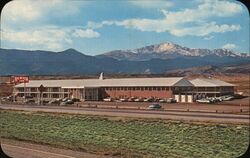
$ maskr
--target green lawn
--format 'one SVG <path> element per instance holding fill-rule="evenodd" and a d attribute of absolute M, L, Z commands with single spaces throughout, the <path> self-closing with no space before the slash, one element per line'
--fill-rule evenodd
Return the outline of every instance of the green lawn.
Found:
<path fill-rule="evenodd" d="M 205 157 L 232 158 L 237 157 L 244 153 L 248 147 L 249 137 L 249 127 L 245 125 L 223 125 L 201 124 L 195 124 L 160 120 L 138 119 L 128 119 L 112 117 L 91 116 L 83 115 L 58 114 L 48 113 L 39 113 L 15 111 L 0 110 L 0 135 L 7 138 L 11 138 L 49 144 L 56 146 L 64 147 L 78 150 L 82 150 L 94 153 L 111 154 L 120 154 L 125 156 L 138 155 L 136 156 L 146 155 L 149 157 Z"/>

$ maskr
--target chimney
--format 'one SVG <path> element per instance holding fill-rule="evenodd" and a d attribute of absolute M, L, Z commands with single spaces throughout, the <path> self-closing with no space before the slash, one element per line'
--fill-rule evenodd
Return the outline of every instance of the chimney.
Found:
<path fill-rule="evenodd" d="M 99 77 L 99 80 L 103 80 L 104 78 L 103 77 L 103 73 L 102 71 Z"/>

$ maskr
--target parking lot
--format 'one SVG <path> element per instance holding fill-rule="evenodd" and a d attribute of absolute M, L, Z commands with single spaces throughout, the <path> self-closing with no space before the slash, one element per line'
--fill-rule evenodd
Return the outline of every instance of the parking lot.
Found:
<path fill-rule="evenodd" d="M 173 103 L 167 102 L 161 102 L 147 101 L 133 102 L 117 100 L 115 101 L 88 101 L 80 102 L 79 99 L 68 100 L 66 99 L 56 99 L 52 100 L 49 102 L 43 102 L 45 106 L 46 105 L 67 106 L 74 106 L 86 108 L 110 108 L 115 109 L 113 108 L 120 109 L 134 109 L 143 110 L 148 109 L 149 106 L 155 103 L 159 104 L 161 106 L 161 110 L 176 111 L 189 111 L 206 112 L 227 113 L 240 113 L 249 112 L 249 97 L 247 97 L 240 99 L 236 99 L 211 103 L 201 103 L 197 102 L 191 103 L 179 103 L 171 102 Z M 39 101 L 35 101 L 29 102 L 30 97 L 29 99 L 24 100 L 20 100 L 20 99 L 15 101 L 15 104 L 22 104 L 39 105 Z M 14 102 L 8 101 L 3 101 L 0 103 L 5 104 L 11 104 Z"/>

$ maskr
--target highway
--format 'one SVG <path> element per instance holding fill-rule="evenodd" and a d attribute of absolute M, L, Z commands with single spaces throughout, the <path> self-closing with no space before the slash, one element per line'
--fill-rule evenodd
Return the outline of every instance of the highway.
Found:
<path fill-rule="evenodd" d="M 190 121 L 204 122 L 225 123 L 248 123 L 249 125 L 249 115 L 237 114 L 217 113 L 213 112 L 209 112 L 181 111 L 172 111 L 150 110 L 127 109 L 104 108 L 90 108 L 72 107 L 50 106 L 18 105 L 0 105 L 0 109 L 4 109 L 21 110 L 38 112 L 36 111 L 47 112 L 65 113 L 76 114 L 83 114 L 92 115 L 111 116 L 124 117 L 147 118 L 154 118 L 175 120 Z"/>
<path fill-rule="evenodd" d="M 11 157 L 16 158 L 84 158 L 109 158 L 112 156 L 105 156 L 87 153 L 85 152 L 69 150 L 70 149 L 64 149 L 52 147 L 48 145 L 44 145 L 31 143 L 20 141 L 4 139 L 1 139 L 1 146 L 5 154 Z"/>

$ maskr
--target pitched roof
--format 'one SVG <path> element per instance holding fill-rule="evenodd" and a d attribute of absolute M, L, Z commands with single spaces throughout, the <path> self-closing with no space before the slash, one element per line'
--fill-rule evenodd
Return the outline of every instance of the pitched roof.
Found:
<path fill-rule="evenodd" d="M 97 85 L 104 87 L 123 87 L 121 86 L 128 87 L 133 87 L 138 86 L 136 87 L 143 86 L 173 86 L 174 84 L 182 79 L 184 79 L 180 77 L 171 77 L 167 78 L 131 78 L 113 79 L 108 79 L 100 80 L 96 79 L 88 80 L 84 80 L 84 84 L 87 88 L 89 85 L 89 87 Z"/>
<path fill-rule="evenodd" d="M 167 78 L 132 78 L 112 79 L 106 79 L 102 80 L 98 79 L 88 79 L 68 80 L 32 80 L 31 79 L 29 83 L 26 83 L 26 87 L 39 87 L 41 84 L 46 87 L 54 87 L 71 88 L 75 88 L 94 87 L 116 87 L 121 86 L 119 87 L 125 86 L 123 87 L 144 86 L 172 86 L 178 82 L 182 80 L 187 80 L 180 77 L 169 77 Z M 16 85 L 16 87 L 24 87 L 24 84 L 18 84 L 20 85 Z M 187 83 L 188 81 L 184 82 Z"/>
<path fill-rule="evenodd" d="M 213 87 L 228 86 L 234 86 L 234 85 L 220 80 L 214 79 L 207 79 L 199 78 L 197 79 L 191 80 L 190 82 L 196 87 Z"/>
<path fill-rule="evenodd" d="M 25 87 L 40 87 L 38 86 L 43 85 L 45 87 L 73 87 L 75 88 L 83 86 L 83 80 L 81 79 L 82 80 L 78 79 L 74 79 L 76 80 L 30 80 L 29 83 L 26 83 Z M 15 86 L 16 87 L 24 87 L 24 83 L 22 83 Z"/>

